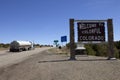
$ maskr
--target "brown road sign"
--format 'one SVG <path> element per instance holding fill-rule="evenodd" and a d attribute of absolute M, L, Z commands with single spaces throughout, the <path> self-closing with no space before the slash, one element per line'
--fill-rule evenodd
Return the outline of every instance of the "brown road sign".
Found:
<path fill-rule="evenodd" d="M 94 22 L 90 23 L 86 22 L 88 23 L 82 23 L 84 22 L 80 23 L 79 21 L 78 26 L 78 41 L 105 41 L 105 30 L 104 23 L 102 22 Z"/>

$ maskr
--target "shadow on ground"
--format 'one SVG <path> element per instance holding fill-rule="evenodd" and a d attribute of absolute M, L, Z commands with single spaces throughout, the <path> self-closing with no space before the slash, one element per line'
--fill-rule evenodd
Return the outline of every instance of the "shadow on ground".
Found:
<path fill-rule="evenodd" d="M 67 59 L 69 60 L 65 59 L 67 60 L 56 60 L 44 61 L 40 61 L 37 63 L 45 63 L 58 62 L 64 62 L 77 61 L 109 61 L 111 60 L 103 59 L 90 59 L 78 60 L 71 60 Z"/>

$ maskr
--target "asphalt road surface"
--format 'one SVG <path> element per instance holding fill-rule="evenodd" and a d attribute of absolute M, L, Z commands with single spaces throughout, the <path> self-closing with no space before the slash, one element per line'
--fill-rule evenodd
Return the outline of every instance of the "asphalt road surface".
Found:
<path fill-rule="evenodd" d="M 38 53 L 48 49 L 50 49 L 50 47 L 45 47 L 43 48 L 37 48 L 33 50 L 26 51 L 18 52 L 9 52 L 9 50 L 0 51 L 0 67 L 4 66 L 8 66 L 22 61 L 26 59 L 26 58 L 30 58 L 28 57 L 34 54 L 38 54 Z"/>
<path fill-rule="evenodd" d="M 67 59 L 69 59 L 69 55 L 61 54 L 56 53 L 56 50 L 51 50 L 45 49 L 41 51 L 41 49 L 42 48 L 31 51 L 23 52 L 23 54 L 21 54 L 17 53 L 17 54 L 21 55 L 30 54 L 28 53 L 33 54 L 25 58 L 21 61 L 15 62 L 17 63 L 12 63 L 12 65 L 5 65 L 0 67 L 0 80 L 120 80 L 120 60 L 105 60 L 107 59 L 103 57 L 87 56 L 79 56 L 75 57 L 78 59 L 75 61 L 71 61 Z M 4 56 L 8 56 L 8 54 L 4 55 L 1 55 L 1 57 Z M 14 52 L 12 55 L 14 54 L 17 55 Z M 10 53 L 9 55 L 11 55 Z"/>

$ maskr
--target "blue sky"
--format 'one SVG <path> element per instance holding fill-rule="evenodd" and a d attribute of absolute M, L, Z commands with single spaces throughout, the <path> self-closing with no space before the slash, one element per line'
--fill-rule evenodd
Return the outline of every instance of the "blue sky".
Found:
<path fill-rule="evenodd" d="M 69 19 L 71 18 L 83 20 L 81 19 L 100 19 L 105 19 L 112 18 L 114 23 L 114 39 L 115 41 L 120 40 L 120 16 L 120 0 L 0 0 L 0 43 L 9 43 L 14 40 L 28 40 L 36 42 L 34 43 L 45 44 L 53 44 L 53 41 L 56 40 L 60 40 L 60 37 L 66 35 L 68 36 L 68 43 L 69 41 Z M 77 29 L 76 32 L 77 34 Z M 76 39 L 77 41 L 77 36 Z"/>

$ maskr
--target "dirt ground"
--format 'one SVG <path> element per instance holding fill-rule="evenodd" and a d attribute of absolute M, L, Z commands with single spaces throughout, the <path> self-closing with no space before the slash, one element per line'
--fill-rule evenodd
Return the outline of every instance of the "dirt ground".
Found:
<path fill-rule="evenodd" d="M 69 58 L 69 54 L 63 54 L 57 49 L 50 49 L 52 50 L 48 50 L 38 53 L 40 54 L 35 54 L 31 56 L 25 60 L 19 63 L 14 64 L 10 66 L 5 67 L 1 67 L 0 70 L 0 80 L 120 80 L 120 60 L 112 60 L 110 61 L 103 57 L 88 56 L 80 55 L 76 56 L 77 60 L 73 61 L 70 61 Z"/>

